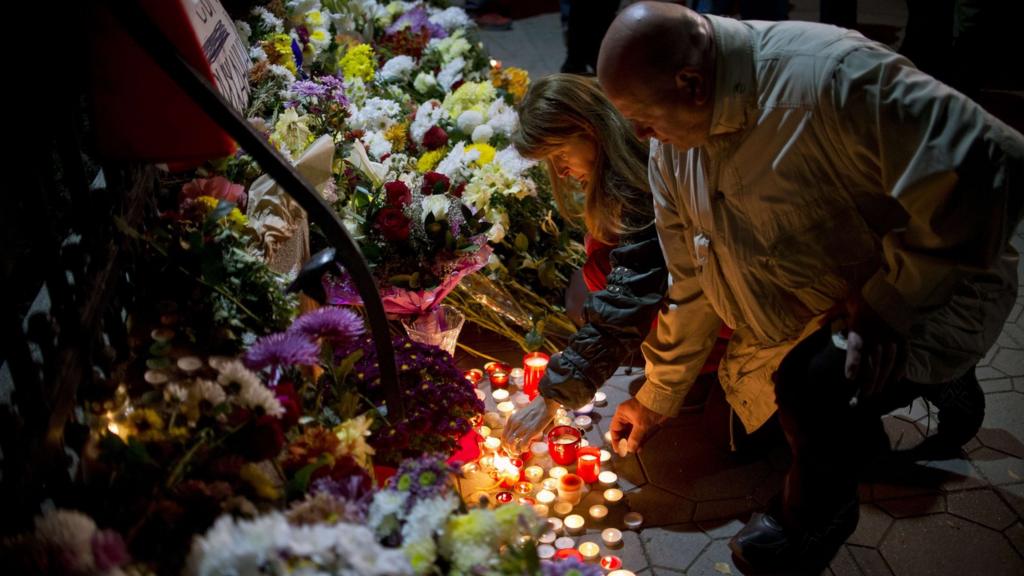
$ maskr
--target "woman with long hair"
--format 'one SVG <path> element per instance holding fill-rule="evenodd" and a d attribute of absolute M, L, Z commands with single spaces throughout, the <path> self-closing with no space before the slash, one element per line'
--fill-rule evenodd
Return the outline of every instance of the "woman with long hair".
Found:
<path fill-rule="evenodd" d="M 532 84 L 519 107 L 519 127 L 512 137 L 513 144 L 522 156 L 546 162 L 557 206 L 567 221 L 586 224 L 588 260 L 582 272 L 589 291 L 582 311 L 583 324 L 562 352 L 553 356 L 539 386 L 540 395 L 511 418 L 504 432 L 505 443 L 516 451 L 545 428 L 560 405 L 575 409 L 590 402 L 595 392 L 640 345 L 654 321 L 667 287 L 667 271 L 654 224 L 654 208 L 647 177 L 648 143 L 637 138 L 628 121 L 620 115 L 592 78 L 568 74 L 553 74 Z M 705 366 L 706 373 L 716 371 L 718 358 L 712 357 Z"/>

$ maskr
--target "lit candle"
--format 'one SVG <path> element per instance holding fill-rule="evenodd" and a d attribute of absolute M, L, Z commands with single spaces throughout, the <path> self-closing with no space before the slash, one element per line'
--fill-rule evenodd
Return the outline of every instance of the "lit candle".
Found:
<path fill-rule="evenodd" d="M 622 500 L 624 495 L 621 489 L 615 488 L 609 488 L 603 492 L 603 496 L 605 501 L 609 503 L 616 503 Z"/>
<path fill-rule="evenodd" d="M 598 478 L 601 484 L 607 487 L 611 487 L 614 486 L 618 478 L 617 474 L 611 471 L 604 471 L 599 474 Z"/>
<path fill-rule="evenodd" d="M 497 370 L 490 374 L 489 378 L 493 389 L 506 388 L 509 382 L 509 373 L 503 370 Z"/>
<path fill-rule="evenodd" d="M 496 371 L 501 371 L 508 372 L 510 369 L 510 365 L 500 362 L 491 361 L 484 365 L 484 371 L 488 376 L 492 375 Z"/>
<path fill-rule="evenodd" d="M 560 518 L 548 518 L 547 522 L 551 530 L 557 534 L 562 533 L 564 524 Z"/>
<path fill-rule="evenodd" d="M 542 481 L 544 474 L 543 468 L 539 466 L 534 465 L 528 467 L 524 470 L 524 474 L 527 480 L 535 484 L 539 483 Z"/>
<path fill-rule="evenodd" d="M 539 537 L 538 541 L 543 544 L 553 544 L 557 538 L 557 535 L 553 530 L 547 531 Z"/>
<path fill-rule="evenodd" d="M 616 528 L 606 528 L 601 532 L 601 537 L 605 544 L 610 547 L 615 547 L 622 543 L 622 534 L 620 530 Z"/>
<path fill-rule="evenodd" d="M 565 529 L 571 534 L 577 534 L 582 531 L 585 524 L 585 520 L 582 515 L 572 514 L 565 518 L 564 523 Z"/>
<path fill-rule="evenodd" d="M 577 473 L 585 483 L 593 483 L 598 481 L 600 470 L 600 456 L 598 447 L 583 447 L 578 450 Z"/>
<path fill-rule="evenodd" d="M 594 394 L 593 403 L 594 405 L 600 407 L 607 405 L 607 397 L 606 393 L 602 391 L 599 391 Z"/>
<path fill-rule="evenodd" d="M 584 430 L 589 430 L 592 426 L 592 418 L 587 415 L 580 415 L 575 417 L 574 422 L 575 426 Z"/>
<path fill-rule="evenodd" d="M 537 493 L 536 498 L 538 503 L 548 505 L 552 504 L 555 501 L 556 497 L 555 493 L 547 489 L 543 489 Z"/>
<path fill-rule="evenodd" d="M 485 438 L 489 437 L 492 431 L 490 427 L 482 425 L 477 428 L 477 432 L 481 437 Z"/>
<path fill-rule="evenodd" d="M 537 550 L 538 558 L 544 560 L 548 560 L 554 557 L 556 550 L 552 545 L 548 544 L 542 544 L 537 546 Z"/>
<path fill-rule="evenodd" d="M 522 496 L 530 495 L 533 491 L 533 484 L 528 481 L 521 481 L 516 483 L 514 489 L 516 493 Z"/>
<path fill-rule="evenodd" d="M 553 492 L 557 491 L 559 483 L 558 479 L 551 478 L 547 478 L 542 482 L 543 488 Z"/>
<path fill-rule="evenodd" d="M 593 542 L 582 542 L 579 547 L 578 550 L 585 560 L 590 561 L 597 559 L 600 553 L 600 549 L 599 545 Z"/>
<path fill-rule="evenodd" d="M 530 450 L 535 462 L 539 463 L 547 459 L 548 455 L 548 446 L 546 442 L 533 442 L 531 445 Z"/>
<path fill-rule="evenodd" d="M 514 495 L 510 492 L 504 491 L 496 494 L 495 499 L 499 504 L 508 504 L 514 501 Z"/>
<path fill-rule="evenodd" d="M 581 436 L 580 431 L 570 426 L 560 425 L 553 428 L 548 434 L 548 443 L 549 453 L 552 459 L 556 464 L 563 465 L 568 465 L 575 462 L 577 458 L 577 450 L 580 444 Z"/>
<path fill-rule="evenodd" d="M 524 356 L 523 362 L 524 378 L 523 391 L 530 396 L 531 400 L 538 394 L 538 385 L 547 367 L 550 358 L 548 354 L 541 352 L 533 352 Z"/>
<path fill-rule="evenodd" d="M 540 517 L 547 517 L 549 513 L 549 506 L 544 504 L 535 504 L 533 507 L 536 513 Z"/>
<path fill-rule="evenodd" d="M 608 573 L 607 576 L 636 576 L 634 572 L 628 570 L 622 569 L 617 569 L 619 570 L 614 570 Z"/>
<path fill-rule="evenodd" d="M 551 479 L 560 480 L 569 471 L 565 468 L 560 466 L 556 466 L 551 468 L 548 473 Z"/>
<path fill-rule="evenodd" d="M 611 555 L 607 555 L 601 558 L 600 563 L 601 567 L 606 570 L 617 570 L 621 568 L 622 564 L 621 560 L 617 556 Z M 539 547 L 538 552 L 539 554 Z"/>
<path fill-rule="evenodd" d="M 568 502 L 559 502 L 554 505 L 553 509 L 556 515 L 563 517 L 567 515 L 572 511 L 573 505 Z"/>
<path fill-rule="evenodd" d="M 554 544 L 555 548 L 559 550 L 566 549 L 570 549 L 574 547 L 575 543 L 574 539 L 568 536 L 564 536 L 556 539 Z"/>
<path fill-rule="evenodd" d="M 505 402 L 509 398 L 510 394 L 508 390 L 503 388 L 498 388 L 492 391 L 492 396 L 497 403 Z"/>
<path fill-rule="evenodd" d="M 479 465 L 475 462 L 469 462 L 461 466 L 461 472 L 463 476 L 479 471 Z"/>
<path fill-rule="evenodd" d="M 513 403 L 508 401 L 504 401 L 497 404 L 497 410 L 504 420 L 507 420 L 508 417 L 515 412 L 515 407 Z"/>
<path fill-rule="evenodd" d="M 483 419 L 486 425 L 493 429 L 503 427 L 504 423 L 501 415 L 496 412 L 486 412 Z M 483 394 L 483 391 L 478 389 L 479 393 Z"/>
<path fill-rule="evenodd" d="M 582 496 L 584 482 L 581 477 L 575 474 L 567 473 L 558 481 L 560 482 L 558 492 L 560 499 L 572 504 L 578 504 Z"/>
<path fill-rule="evenodd" d="M 573 419 L 568 416 L 559 416 L 554 419 L 554 424 L 558 426 L 573 427 Z"/>
<path fill-rule="evenodd" d="M 602 449 L 600 452 L 600 458 L 602 463 L 610 462 L 611 458 L 611 454 L 612 453 L 607 450 Z"/>
<path fill-rule="evenodd" d="M 475 386 L 482 380 L 484 374 L 480 369 L 474 368 L 464 372 L 464 377 Z"/>
<path fill-rule="evenodd" d="M 501 439 L 494 436 L 490 436 L 484 439 L 484 445 L 487 450 L 491 452 L 496 452 L 501 446 Z"/>
<path fill-rule="evenodd" d="M 591 518 L 595 520 L 600 520 L 604 518 L 608 515 L 608 509 L 606 506 L 599 504 L 590 507 L 588 511 Z"/>
<path fill-rule="evenodd" d="M 524 380 L 524 372 L 523 368 L 517 367 L 511 369 L 510 374 L 510 382 L 514 385 L 522 387 Z"/>

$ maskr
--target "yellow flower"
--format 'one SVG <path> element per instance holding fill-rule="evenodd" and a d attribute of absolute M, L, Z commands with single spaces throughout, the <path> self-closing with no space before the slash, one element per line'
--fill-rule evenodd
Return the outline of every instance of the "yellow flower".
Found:
<path fill-rule="evenodd" d="M 217 199 L 210 196 L 204 195 L 199 197 L 195 200 L 203 206 L 205 212 L 207 213 L 215 209 L 219 203 Z"/>
<path fill-rule="evenodd" d="M 348 420 L 337 426 L 333 430 L 341 443 L 341 455 L 350 455 L 361 465 L 365 467 L 371 464 L 370 457 L 376 452 L 365 440 L 370 434 L 370 427 L 373 421 L 364 414 Z"/>
<path fill-rule="evenodd" d="M 244 227 L 248 224 L 248 220 L 246 216 L 240 212 L 240 210 L 236 207 L 231 210 L 227 217 L 228 221 L 232 224 L 240 227 Z"/>
<path fill-rule="evenodd" d="M 277 500 L 280 496 L 280 491 L 271 477 L 267 475 L 261 467 L 254 463 L 247 463 L 240 468 L 239 475 L 242 480 L 249 484 L 258 496 L 267 500 Z"/>
<path fill-rule="evenodd" d="M 467 153 L 475 150 L 480 153 L 480 157 L 475 162 L 476 165 L 481 167 L 491 163 L 493 160 L 496 152 L 494 147 L 485 143 L 478 143 L 467 146 L 465 149 Z"/>
<path fill-rule="evenodd" d="M 397 152 L 403 151 L 406 147 L 407 141 L 408 123 L 404 122 L 394 124 L 386 130 L 384 136 L 392 145 L 392 149 Z"/>
<path fill-rule="evenodd" d="M 496 88 L 504 89 L 513 96 L 514 101 L 517 103 L 522 99 L 529 85 L 529 77 L 528 72 L 520 68 L 513 67 L 505 68 L 496 67 L 491 69 L 490 75 L 491 81 Z"/>
<path fill-rule="evenodd" d="M 288 69 L 293 74 L 297 74 L 294 56 L 292 52 L 292 38 L 286 34 L 276 34 L 269 37 L 264 44 L 264 52 L 266 53 L 271 64 L 276 64 L 281 65 Z"/>
<path fill-rule="evenodd" d="M 312 27 L 318 27 L 323 24 L 323 20 L 322 13 L 317 10 L 312 10 L 305 13 L 306 24 Z"/>
<path fill-rule="evenodd" d="M 443 158 L 447 151 L 446 149 L 442 148 L 424 153 L 417 161 L 417 170 L 421 173 L 425 173 L 431 171 Z"/>
<path fill-rule="evenodd" d="M 357 78 L 359 78 L 366 82 L 372 81 L 375 71 L 372 46 L 363 43 L 355 46 L 351 47 L 339 61 L 339 66 L 342 70 L 344 76 L 347 80 Z"/>
<path fill-rule="evenodd" d="M 296 158 L 313 142 L 314 136 L 308 125 L 309 119 L 307 115 L 299 116 L 295 108 L 289 108 L 279 115 L 270 139 L 278 149 L 285 148 Z"/>
<path fill-rule="evenodd" d="M 129 422 L 136 436 L 140 441 L 144 442 L 160 440 L 163 436 L 163 431 L 164 425 L 163 418 L 153 409 L 145 408 L 147 409 L 135 410 L 129 417 Z"/>
<path fill-rule="evenodd" d="M 495 97 L 496 93 L 495 87 L 489 82 L 465 82 L 456 91 L 446 96 L 442 106 L 453 119 L 457 118 L 464 112 L 468 110 L 475 110 L 485 115 L 488 108 Z"/>
<path fill-rule="evenodd" d="M 317 29 L 310 34 L 310 38 L 313 43 L 327 43 L 329 39 L 326 31 L 322 29 Z"/>

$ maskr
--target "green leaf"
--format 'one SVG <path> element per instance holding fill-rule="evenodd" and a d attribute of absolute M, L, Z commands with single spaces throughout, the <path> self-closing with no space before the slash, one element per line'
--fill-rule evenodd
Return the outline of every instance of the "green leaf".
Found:
<path fill-rule="evenodd" d="M 302 496 L 308 491 L 308 487 L 312 476 L 318 469 L 330 464 L 332 459 L 325 454 L 319 457 L 317 461 L 302 468 L 288 482 L 287 490 L 289 499 L 297 498 Z"/>
<path fill-rule="evenodd" d="M 516 236 L 514 241 L 514 245 L 515 249 L 519 252 L 527 252 L 529 248 L 529 240 L 526 235 L 520 232 Z"/>

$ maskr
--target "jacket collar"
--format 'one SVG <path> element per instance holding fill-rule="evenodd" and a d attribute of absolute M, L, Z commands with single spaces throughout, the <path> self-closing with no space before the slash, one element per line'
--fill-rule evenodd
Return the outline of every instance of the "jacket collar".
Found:
<path fill-rule="evenodd" d="M 734 19 L 705 14 L 712 27 L 716 53 L 714 104 L 710 136 L 715 136 L 740 131 L 746 126 L 748 119 L 748 110 L 755 97 L 756 87 L 754 64 L 752 31 L 746 24 Z"/>

